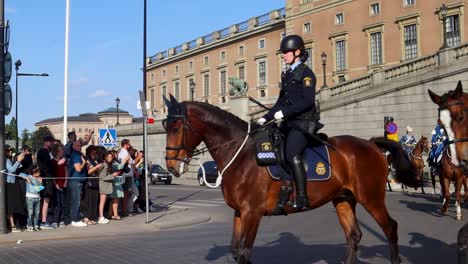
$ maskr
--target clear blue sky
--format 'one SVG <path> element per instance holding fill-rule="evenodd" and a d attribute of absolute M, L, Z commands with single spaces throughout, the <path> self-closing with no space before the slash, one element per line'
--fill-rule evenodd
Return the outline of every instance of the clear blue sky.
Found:
<path fill-rule="evenodd" d="M 136 116 L 141 116 L 136 108 L 138 90 L 142 88 L 142 75 L 140 70 L 142 66 L 143 0 L 71 0 L 69 62 L 69 115 L 98 111 L 115 106 L 115 97 L 121 98 L 121 108 Z M 33 132 L 35 122 L 48 118 L 63 116 L 64 48 L 65 22 L 65 0 L 37 1 L 19 1 L 5 0 L 5 16 L 11 23 L 10 49 L 14 62 L 19 59 L 23 62 L 19 72 L 28 73 L 48 73 L 51 77 L 19 77 L 19 125 L 20 133 L 25 128 Z M 206 0 L 164 1 L 160 0 L 147 0 L 148 8 L 148 22 L 147 26 L 148 38 L 147 56 L 151 56 L 158 52 L 255 16 L 261 15 L 274 9 L 284 7 L 285 0 L 254 1 L 250 0 L 222 1 Z M 13 105 L 12 112 L 6 118 L 7 123 L 15 114 Z M 10 82 L 14 95 L 15 87 L 15 76 Z"/>

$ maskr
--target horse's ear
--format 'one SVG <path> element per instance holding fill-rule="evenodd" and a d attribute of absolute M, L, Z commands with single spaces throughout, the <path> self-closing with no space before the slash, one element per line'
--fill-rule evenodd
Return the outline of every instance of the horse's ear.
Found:
<path fill-rule="evenodd" d="M 172 106 L 172 110 L 173 110 L 175 114 L 181 114 L 181 111 L 180 104 L 175 97 L 171 94 L 170 95 L 170 101 Z"/>
<path fill-rule="evenodd" d="M 463 88 L 462 83 L 463 82 L 459 81 L 455 90 L 455 98 L 461 97 L 463 94 Z"/>
<path fill-rule="evenodd" d="M 431 99 L 435 104 L 439 105 L 440 103 L 440 101 L 441 97 L 433 92 L 429 89 L 428 88 L 428 92 Z"/>
<path fill-rule="evenodd" d="M 172 104 L 171 103 L 166 97 L 167 96 L 163 96 L 163 98 L 165 105 L 169 108 L 167 109 L 171 108 Z"/>

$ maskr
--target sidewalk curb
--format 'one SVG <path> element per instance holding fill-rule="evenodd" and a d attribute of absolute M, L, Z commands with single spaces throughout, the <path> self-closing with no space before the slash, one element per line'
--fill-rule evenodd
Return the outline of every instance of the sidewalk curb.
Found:
<path fill-rule="evenodd" d="M 57 240 L 82 239 L 101 237 L 124 236 L 139 233 L 155 232 L 159 231 L 191 226 L 205 223 L 210 221 L 212 217 L 186 211 L 169 210 L 163 211 L 150 215 L 153 221 L 145 224 L 145 213 L 131 218 L 125 218 L 121 221 L 116 221 L 116 223 L 108 225 L 98 225 L 90 227 L 83 227 L 81 230 L 73 227 L 66 227 L 53 230 L 43 230 L 39 232 L 33 232 L 11 233 L 0 235 L 0 244 L 19 244 L 14 246 L 19 246 L 23 243 Z M 132 229 L 125 228 L 134 226 Z"/>

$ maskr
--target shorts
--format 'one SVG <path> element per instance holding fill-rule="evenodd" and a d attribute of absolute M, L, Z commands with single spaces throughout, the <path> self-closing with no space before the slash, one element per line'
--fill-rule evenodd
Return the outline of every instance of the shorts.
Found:
<path fill-rule="evenodd" d="M 54 195 L 55 188 L 53 180 L 43 180 L 43 185 L 45 188 L 41 193 L 41 198 L 46 198 L 53 199 Z"/>

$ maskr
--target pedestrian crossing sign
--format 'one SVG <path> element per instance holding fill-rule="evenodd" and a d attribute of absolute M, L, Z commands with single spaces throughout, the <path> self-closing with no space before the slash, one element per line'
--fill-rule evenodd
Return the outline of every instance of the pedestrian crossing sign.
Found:
<path fill-rule="evenodd" d="M 117 137 L 116 133 L 116 129 L 112 128 L 102 128 L 104 129 L 99 129 L 99 144 L 100 146 L 109 147 L 114 147 L 117 145 L 116 142 Z"/>

